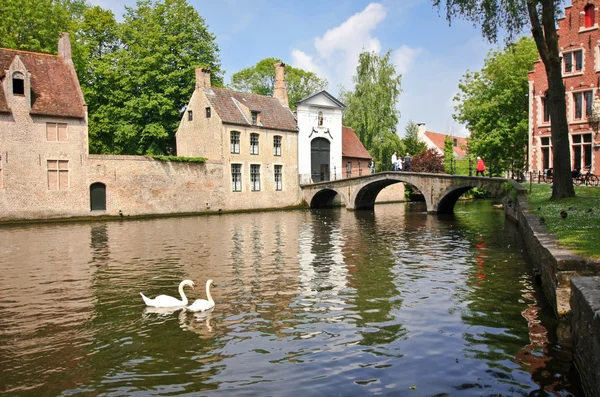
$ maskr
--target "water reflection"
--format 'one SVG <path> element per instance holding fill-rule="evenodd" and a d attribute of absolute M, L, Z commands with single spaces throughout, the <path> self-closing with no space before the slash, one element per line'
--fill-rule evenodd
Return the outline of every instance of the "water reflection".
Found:
<path fill-rule="evenodd" d="M 549 320 L 529 277 L 518 238 L 501 216 L 478 203 L 459 204 L 455 216 L 437 217 L 426 214 L 420 205 L 386 205 L 369 212 L 343 210 L 279 212 L 84 224 L 63 224 L 0 228 L 0 391 L 18 395 L 129 395 L 200 394 L 284 396 L 301 393 L 313 395 L 404 395 L 528 395 L 533 389 L 561 395 L 581 395 L 565 345 L 558 340 L 555 323 Z M 172 295 L 181 280 L 190 279 L 202 286 L 209 277 L 219 286 L 211 290 L 217 306 L 209 313 L 145 308 L 139 293 Z M 187 294 L 190 300 L 205 298 L 203 287 Z"/>

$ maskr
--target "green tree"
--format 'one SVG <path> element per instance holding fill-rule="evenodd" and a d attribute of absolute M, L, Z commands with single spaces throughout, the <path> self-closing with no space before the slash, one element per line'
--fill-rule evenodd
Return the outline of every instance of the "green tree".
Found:
<path fill-rule="evenodd" d="M 395 67 L 390 60 L 391 50 L 382 56 L 374 52 L 363 51 L 359 56 L 356 75 L 353 76 L 354 89 L 350 91 L 340 89 L 340 98 L 347 106 L 343 118 L 344 124 L 354 129 L 361 141 L 376 161 L 378 171 L 391 169 L 391 157 L 394 151 L 405 154 L 405 147 L 396 133 L 399 114 L 397 107 L 398 98 L 401 92 L 401 75 L 397 73 Z"/>
<path fill-rule="evenodd" d="M 553 164 L 555 172 L 552 194 L 552 200 L 575 196 L 570 166 L 570 153 L 566 112 L 566 92 L 562 78 L 561 59 L 558 43 L 557 27 L 558 7 L 561 2 L 556 0 L 489 0 L 485 1 L 475 0 L 432 0 L 434 7 L 445 7 L 448 21 L 460 16 L 480 25 L 483 36 L 492 42 L 497 41 L 499 31 L 505 32 L 507 36 L 507 41 L 511 41 L 521 33 L 526 25 L 530 25 L 531 31 L 538 51 L 545 68 L 549 86 L 547 95 L 552 122 L 551 127 L 551 134 L 553 154 Z"/>
<path fill-rule="evenodd" d="M 213 85 L 222 85 L 222 79 L 218 54 L 219 50 L 213 34 L 209 32 L 204 20 L 186 0 L 140 0 L 135 8 L 128 8 L 122 23 L 115 30 L 116 40 L 94 33 L 93 22 L 103 26 L 112 26 L 111 17 L 98 11 L 96 16 L 102 17 L 103 21 L 90 19 L 88 27 L 90 42 L 99 41 L 106 46 L 99 52 L 94 68 L 86 79 L 91 85 L 86 87 L 87 101 L 94 104 L 90 109 L 90 135 L 92 152 L 123 154 L 170 154 L 174 152 L 174 136 L 180 120 L 180 113 L 189 100 L 194 88 L 195 68 L 202 66 L 210 68 Z"/>
<path fill-rule="evenodd" d="M 262 60 L 252 67 L 245 68 L 232 75 L 231 79 L 230 88 L 238 91 L 255 93 L 261 95 L 272 96 L 275 82 L 275 71 L 274 64 L 282 60 L 270 57 Z M 290 66 L 285 64 L 285 74 L 289 105 L 290 109 L 295 109 L 295 103 L 308 96 L 326 88 L 328 84 L 327 80 L 319 77 L 312 72 Z"/>
<path fill-rule="evenodd" d="M 409 120 L 405 128 L 405 135 L 403 141 L 407 152 L 414 156 L 415 155 L 427 149 L 426 145 L 423 141 L 419 140 L 418 133 L 418 125 L 411 120 Z"/>
<path fill-rule="evenodd" d="M 38 52 L 57 53 L 58 36 L 62 32 L 74 33 L 75 27 L 87 7 L 85 0 L 12 0 L 0 2 L 0 48 L 8 48 Z"/>
<path fill-rule="evenodd" d="M 491 51 L 486 58 L 484 66 L 480 72 L 467 72 L 459 82 L 459 92 L 454 99 L 457 103 L 454 116 L 457 121 L 464 123 L 471 132 L 469 143 L 470 152 L 490 161 L 496 174 L 508 170 L 520 170 L 525 167 L 528 132 L 528 81 L 527 76 L 538 56 L 534 41 L 530 38 L 523 38 L 513 44 L 509 45 L 502 51 Z"/>
<path fill-rule="evenodd" d="M 448 174 L 455 174 L 454 163 L 455 165 L 455 160 L 453 148 L 453 143 L 452 139 L 448 136 L 446 136 L 444 142 L 444 165 L 445 169 Z"/>

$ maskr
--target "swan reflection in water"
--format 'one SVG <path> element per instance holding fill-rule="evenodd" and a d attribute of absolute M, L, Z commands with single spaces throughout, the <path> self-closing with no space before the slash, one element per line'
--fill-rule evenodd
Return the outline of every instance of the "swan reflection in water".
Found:
<path fill-rule="evenodd" d="M 174 313 L 178 311 L 185 311 L 185 307 L 155 307 L 147 306 L 144 310 L 144 314 L 157 314 L 161 316 L 167 316 Z"/>
<path fill-rule="evenodd" d="M 208 337 L 212 333 L 213 329 L 210 323 L 212 316 L 213 309 L 207 310 L 208 311 L 190 313 L 183 309 L 179 314 L 180 328 L 186 331 L 190 331 L 195 333 L 201 336 Z"/>

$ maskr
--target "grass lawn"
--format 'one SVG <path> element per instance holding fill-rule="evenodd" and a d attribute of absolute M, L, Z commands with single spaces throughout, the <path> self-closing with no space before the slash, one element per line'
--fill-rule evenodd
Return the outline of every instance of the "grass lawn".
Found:
<path fill-rule="evenodd" d="M 533 184 L 531 193 L 529 193 L 529 184 L 524 185 L 528 192 L 528 201 L 531 206 L 531 211 L 541 218 L 543 217 L 548 231 L 557 235 L 560 243 L 574 252 L 585 257 L 600 259 L 600 187 L 575 186 L 576 197 L 555 201 L 550 201 L 551 191 L 551 184 Z M 561 217 L 561 211 L 566 212 L 566 217 Z"/>

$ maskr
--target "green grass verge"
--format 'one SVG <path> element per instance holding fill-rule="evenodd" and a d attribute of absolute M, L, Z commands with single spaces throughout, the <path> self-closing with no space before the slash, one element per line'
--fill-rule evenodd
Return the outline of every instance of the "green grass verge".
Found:
<path fill-rule="evenodd" d="M 529 191 L 529 185 L 525 185 L 528 191 L 528 201 L 531 206 L 531 211 L 543 219 L 548 231 L 557 235 L 559 243 L 578 254 L 600 260 L 600 187 L 575 186 L 576 197 L 555 201 L 548 200 L 552 193 L 550 184 L 532 184 L 531 194 Z M 561 217 L 561 211 L 566 212 L 566 217 Z"/>

